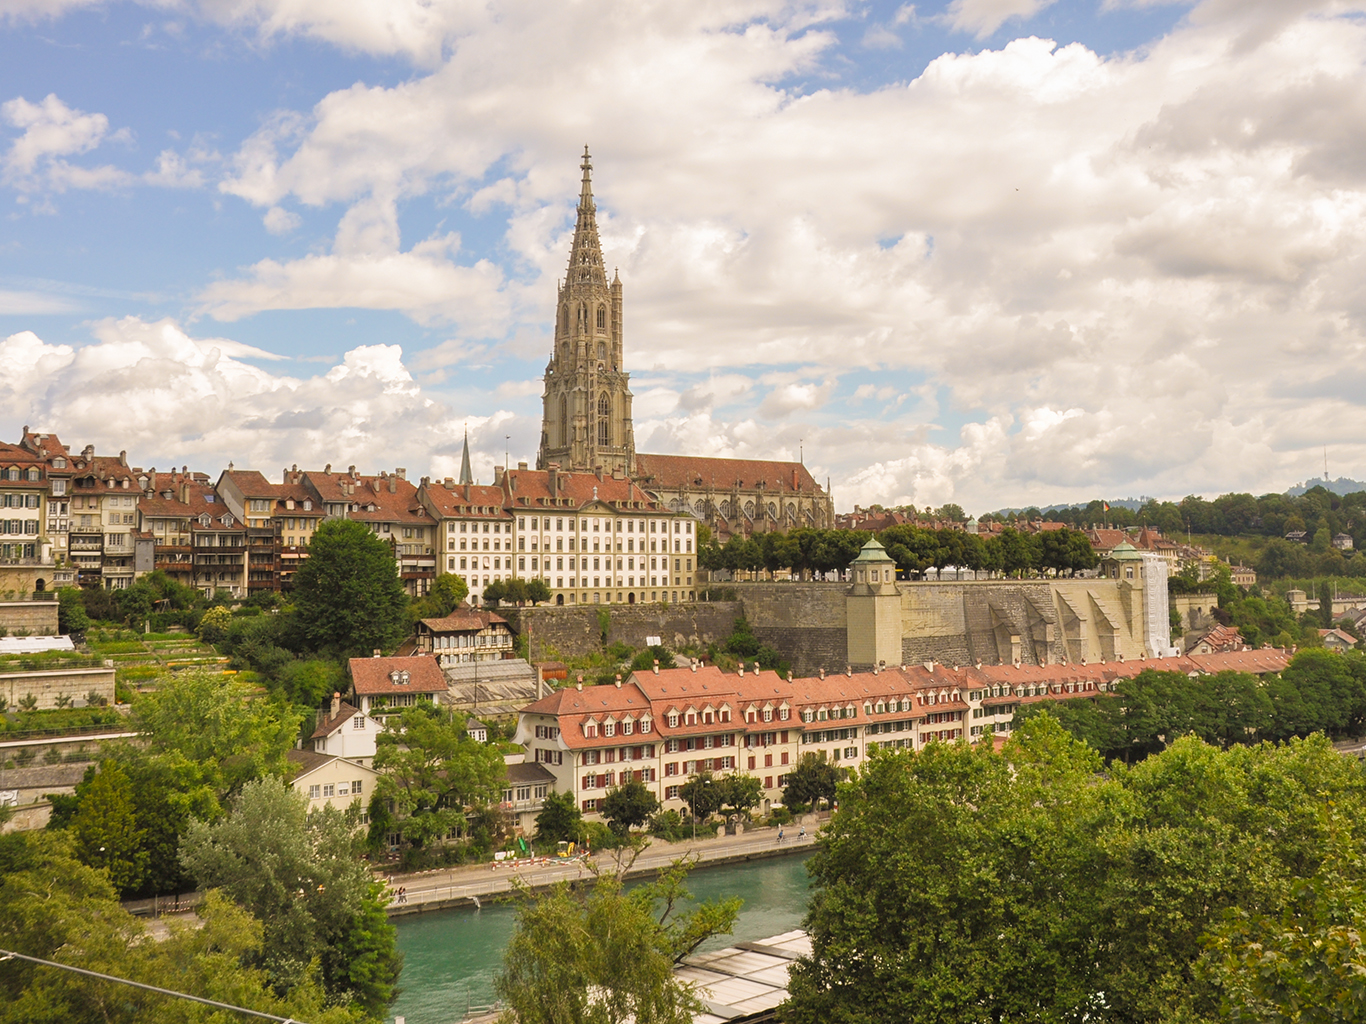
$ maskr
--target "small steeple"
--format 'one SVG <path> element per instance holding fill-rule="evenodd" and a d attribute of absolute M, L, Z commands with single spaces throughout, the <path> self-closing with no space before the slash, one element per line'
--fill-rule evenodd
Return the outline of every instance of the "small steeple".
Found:
<path fill-rule="evenodd" d="M 468 444 L 468 432 L 466 427 L 465 433 L 459 482 L 462 485 L 470 485 L 474 483 L 472 473 L 469 445 Z"/>

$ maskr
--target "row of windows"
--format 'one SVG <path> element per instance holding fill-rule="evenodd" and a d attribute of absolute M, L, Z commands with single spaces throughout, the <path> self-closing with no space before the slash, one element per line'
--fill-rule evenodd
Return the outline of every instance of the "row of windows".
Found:
<path fill-rule="evenodd" d="M 609 764 L 618 761 L 624 762 L 638 760 L 648 760 L 655 757 L 655 747 L 652 743 L 645 745 L 586 751 L 581 756 L 579 763 L 584 766 L 590 766 L 600 764 Z"/>
<path fill-rule="evenodd" d="M 0 521 L 0 533 L 24 535 L 39 533 L 39 520 L 4 519 Z"/>
<path fill-rule="evenodd" d="M 40 504 L 40 495 L 36 493 L 18 494 L 6 493 L 0 496 L 0 507 L 11 508 L 38 508 Z"/>
<path fill-rule="evenodd" d="M 528 517 L 520 516 L 517 520 L 517 530 L 537 532 L 543 531 L 574 532 L 577 523 L 579 532 L 613 532 L 615 523 L 615 532 L 635 533 L 639 522 L 638 532 L 643 533 L 652 533 L 669 533 L 668 521 L 654 520 L 617 519 L 601 517 L 578 519 L 569 516 L 565 527 L 566 517 L 553 518 L 549 517 L 530 517 L 528 527 Z M 449 533 L 480 533 L 480 524 L 463 522 L 448 521 L 447 528 Z M 482 533 L 513 533 L 512 521 L 482 523 Z M 672 520 L 675 534 L 692 535 L 692 520 Z"/>
<path fill-rule="evenodd" d="M 309 785 L 309 799 L 326 799 L 334 797 L 354 796 L 363 795 L 363 780 L 355 780 L 349 783 L 347 782 Z"/>
<path fill-rule="evenodd" d="M 14 467 L 7 467 L 0 470 L 0 480 L 17 481 L 21 480 L 36 481 L 41 480 L 41 474 L 39 469 L 35 467 L 30 467 L 24 470 Z"/>

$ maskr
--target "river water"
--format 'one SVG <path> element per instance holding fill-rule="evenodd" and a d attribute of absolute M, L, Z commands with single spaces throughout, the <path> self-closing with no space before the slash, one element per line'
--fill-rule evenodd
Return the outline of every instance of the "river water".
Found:
<path fill-rule="evenodd" d="M 406 1024 L 452 1024 L 463 1016 L 468 1006 L 489 1005 L 495 1000 L 493 982 L 501 967 L 501 955 L 514 930 L 515 913 L 511 904 L 486 902 L 482 909 L 456 909 L 400 918 L 396 921 L 398 946 L 405 956 L 400 995 L 389 1014 L 406 1017 Z M 740 864 L 694 869 L 687 884 L 696 899 L 706 900 L 740 895 L 745 901 L 733 935 L 714 938 L 701 947 L 702 951 L 722 948 L 739 941 L 753 941 L 800 927 L 806 910 L 809 884 L 804 855 L 779 857 Z"/>

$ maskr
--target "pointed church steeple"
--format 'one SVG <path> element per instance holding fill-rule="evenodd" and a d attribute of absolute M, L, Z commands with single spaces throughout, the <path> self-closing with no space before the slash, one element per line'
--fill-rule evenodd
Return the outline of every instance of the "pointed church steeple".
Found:
<path fill-rule="evenodd" d="M 572 244 L 566 284 L 583 285 L 606 284 L 601 247 L 596 220 L 596 210 L 591 181 L 592 164 L 588 146 L 585 147 L 581 164 L 582 176 L 574 239 Z"/>
<path fill-rule="evenodd" d="M 624 371 L 622 283 L 617 275 L 610 284 L 606 278 L 592 186 L 592 159 L 586 145 L 581 162 L 581 189 L 566 277 L 557 290 L 557 311 L 552 356 L 546 369 L 542 435 L 537 465 L 543 469 L 553 461 L 565 470 L 614 470 L 634 474 L 635 456 L 628 374 Z"/>
<path fill-rule="evenodd" d="M 466 428 L 465 432 L 459 483 L 462 485 L 470 485 L 474 483 L 471 466 L 470 451 L 468 443 L 468 432 Z"/>

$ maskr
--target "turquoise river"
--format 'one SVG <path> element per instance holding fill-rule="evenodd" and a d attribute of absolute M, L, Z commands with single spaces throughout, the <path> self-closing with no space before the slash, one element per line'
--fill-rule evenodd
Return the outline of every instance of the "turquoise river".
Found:
<path fill-rule="evenodd" d="M 493 981 L 501 966 L 501 956 L 514 928 L 514 908 L 506 902 L 488 903 L 481 909 L 457 909 L 397 919 L 398 944 L 405 958 L 400 995 L 389 1015 L 406 1017 L 406 1024 L 453 1024 L 461 1019 L 469 1006 L 489 1005 L 495 1000 Z M 745 901 L 733 935 L 710 940 L 702 950 L 721 948 L 738 941 L 752 941 L 800 927 L 810 892 L 804 856 L 786 856 L 737 864 L 695 869 L 689 879 L 689 889 L 699 901 L 738 895 Z"/>

